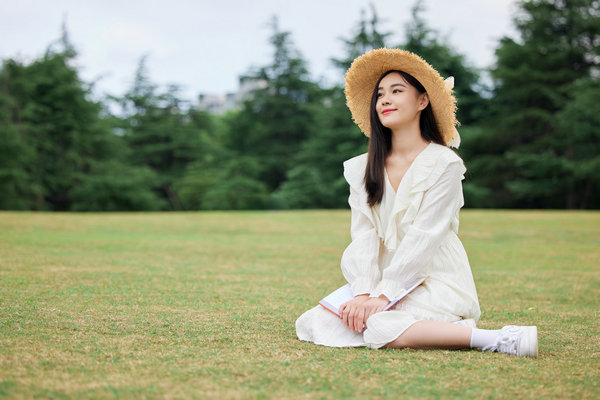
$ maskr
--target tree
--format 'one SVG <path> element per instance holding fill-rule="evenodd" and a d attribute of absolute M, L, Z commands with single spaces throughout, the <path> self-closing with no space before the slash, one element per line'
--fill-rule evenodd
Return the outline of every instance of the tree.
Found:
<path fill-rule="evenodd" d="M 573 207 L 586 208 L 600 208 L 600 159 L 600 115 L 597 111 L 598 104 L 600 104 L 600 80 L 587 78 L 577 81 L 572 87 L 573 96 L 571 100 L 557 115 L 559 124 L 557 130 L 557 140 L 560 146 L 565 149 L 565 157 L 560 162 L 562 171 L 571 178 L 567 180 L 567 204 Z"/>
<path fill-rule="evenodd" d="M 520 40 L 503 38 L 496 52 L 497 64 L 492 73 L 496 85 L 492 102 L 495 114 L 486 128 L 489 134 L 481 136 L 482 157 L 479 163 L 494 179 L 483 182 L 495 200 L 492 205 L 545 208 L 582 208 L 590 206 L 592 189 L 597 181 L 588 168 L 598 163 L 598 152 L 588 151 L 595 148 L 594 135 L 587 128 L 597 121 L 594 114 L 585 111 L 586 107 L 592 107 L 594 96 L 593 88 L 597 88 L 600 53 L 600 2 L 584 0 L 532 0 L 519 2 L 520 12 L 514 20 L 520 33 Z M 574 119 L 575 114 L 584 120 Z"/>
<path fill-rule="evenodd" d="M 257 171 L 257 179 L 265 184 L 269 193 L 278 188 L 286 178 L 286 173 L 293 164 L 293 158 L 298 152 L 302 143 L 308 136 L 311 131 L 318 129 L 314 122 L 314 110 L 319 104 L 321 94 L 320 87 L 311 81 L 305 62 L 300 53 L 294 48 L 290 32 L 280 31 L 276 17 L 272 22 L 273 33 L 269 39 L 274 51 L 271 64 L 249 73 L 246 79 L 253 79 L 264 83 L 264 88 L 256 90 L 250 99 L 244 102 L 235 119 L 229 119 L 227 147 L 233 151 L 233 157 L 250 157 L 258 160 Z"/>
<path fill-rule="evenodd" d="M 124 138 L 131 150 L 131 162 L 134 166 L 149 168 L 153 175 L 147 177 L 149 185 L 164 201 L 165 208 L 172 210 L 181 210 L 183 207 L 175 186 L 185 173 L 187 166 L 197 159 L 202 150 L 202 143 L 199 130 L 191 116 L 184 111 L 182 102 L 178 97 L 178 87 L 170 86 L 165 93 L 157 93 L 158 88 L 149 80 L 146 68 L 146 57 L 141 57 L 132 88 L 119 100 L 124 116 L 119 127 L 124 133 Z"/>
<path fill-rule="evenodd" d="M 367 139 L 359 129 L 352 121 L 351 114 L 345 103 L 345 97 L 342 88 L 336 87 L 330 90 L 325 102 L 316 114 L 316 124 L 319 128 L 311 132 L 311 136 L 303 143 L 299 152 L 294 158 L 294 167 L 287 172 L 287 179 L 274 194 L 275 204 L 282 208 L 341 208 L 347 206 L 348 193 L 348 186 L 344 178 L 342 165 L 343 161 L 366 151 Z"/>
<path fill-rule="evenodd" d="M 262 167 L 259 160 L 239 152 L 231 139 L 237 134 L 228 130 L 234 129 L 239 116 L 238 112 L 232 112 L 222 117 L 211 116 L 206 112 L 190 110 L 190 114 L 199 132 L 202 143 L 202 151 L 198 156 L 197 160 L 189 164 L 183 177 L 177 182 L 176 189 L 180 196 L 182 203 L 186 209 L 260 209 L 266 206 L 269 193 L 266 184 L 258 179 Z"/>
<path fill-rule="evenodd" d="M 69 210 L 71 205 L 70 193 L 79 180 L 86 166 L 87 157 L 93 152 L 93 144 L 98 137 L 103 134 L 99 128 L 99 104 L 88 99 L 89 89 L 80 81 L 76 70 L 68 64 L 76 54 L 69 45 L 59 52 L 54 52 L 49 49 L 42 58 L 27 65 L 11 60 L 4 63 L 2 72 L 4 84 L 3 93 L 8 100 L 5 117 L 9 120 L 4 134 L 12 135 L 13 146 L 25 150 L 11 160 L 17 164 L 19 159 L 27 161 L 20 178 L 28 180 L 28 184 L 37 197 L 32 207 L 39 209 Z"/>
<path fill-rule="evenodd" d="M 275 203 L 281 208 L 341 208 L 347 206 L 348 187 L 343 175 L 342 162 L 365 151 L 368 141 L 352 120 L 351 113 L 347 107 L 343 86 L 335 86 L 323 92 L 323 98 L 314 115 L 315 127 L 301 146 L 299 151 L 293 159 L 293 167 L 288 170 L 286 180 L 274 194 Z M 339 70 L 342 77 L 354 59 L 369 50 L 385 46 L 385 41 L 389 33 L 379 32 L 380 20 L 372 4 L 370 18 L 363 12 L 352 37 L 340 39 L 345 43 L 346 54 L 343 58 L 330 60 Z"/>
<path fill-rule="evenodd" d="M 39 194 L 40 188 L 31 184 L 32 179 L 29 165 L 34 161 L 34 150 L 27 141 L 27 133 L 19 119 L 17 99 L 11 92 L 15 81 L 21 80 L 19 65 L 9 59 L 1 66 L 0 75 L 0 151 L 3 156 L 0 159 L 0 209 L 14 209 L 25 210 L 34 207 L 36 198 Z"/>
<path fill-rule="evenodd" d="M 87 165 L 80 181 L 71 192 L 72 205 L 70 210 L 77 211 L 153 211 L 163 209 L 165 205 L 163 200 L 152 190 L 153 184 L 156 180 L 156 174 L 148 167 L 131 165 L 132 151 L 118 129 L 118 120 L 104 111 L 102 121 L 102 129 L 105 133 L 94 142 L 93 153 L 87 160 Z"/>
<path fill-rule="evenodd" d="M 345 73 L 356 58 L 370 50 L 379 48 L 386 47 L 386 42 L 391 33 L 379 31 L 380 25 L 380 19 L 376 12 L 374 5 L 370 2 L 371 17 L 367 19 L 366 11 L 363 8 L 357 28 L 354 33 L 350 38 L 340 38 L 344 43 L 346 55 L 341 59 L 331 58 L 333 64 Z"/>
<path fill-rule="evenodd" d="M 2 192 L 0 196 L 0 207 L 15 209 L 60 210 L 106 210 L 152 208 L 153 198 L 144 186 L 144 182 L 134 177 L 145 174 L 144 170 L 130 169 L 119 157 L 123 143 L 111 131 L 101 105 L 89 99 L 90 87 L 79 79 L 78 72 L 71 64 L 77 54 L 68 39 L 65 27 L 60 40 L 50 45 L 44 56 L 27 65 L 14 60 L 5 61 L 0 72 L 0 120 L 2 124 L 0 131 L 0 148 L 6 156 L 0 162 L 0 185 Z"/>

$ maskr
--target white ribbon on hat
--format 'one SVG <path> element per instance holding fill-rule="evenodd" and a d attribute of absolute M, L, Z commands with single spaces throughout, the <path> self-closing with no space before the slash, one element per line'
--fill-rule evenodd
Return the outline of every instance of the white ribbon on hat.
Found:
<path fill-rule="evenodd" d="M 449 147 L 452 147 L 458 149 L 461 141 L 460 136 L 456 128 L 454 128 L 455 133 L 454 135 L 448 144 Z"/>
<path fill-rule="evenodd" d="M 455 133 L 454 135 L 448 144 L 449 148 L 450 147 L 458 148 L 460 144 L 460 136 L 455 127 L 454 129 Z M 448 90 L 452 90 L 454 87 L 454 77 L 452 76 L 448 76 L 444 81 L 445 86 Z"/>

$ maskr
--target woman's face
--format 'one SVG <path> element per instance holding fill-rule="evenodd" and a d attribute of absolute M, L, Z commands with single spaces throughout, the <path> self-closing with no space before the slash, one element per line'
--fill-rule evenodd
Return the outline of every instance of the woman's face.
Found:
<path fill-rule="evenodd" d="M 420 112 L 428 105 L 428 98 L 426 93 L 419 93 L 416 88 L 411 85 L 397 72 L 392 72 L 385 76 L 380 82 L 378 89 L 376 107 L 377 114 L 382 125 L 392 130 L 398 128 L 409 126 L 415 123 L 419 125 Z"/>

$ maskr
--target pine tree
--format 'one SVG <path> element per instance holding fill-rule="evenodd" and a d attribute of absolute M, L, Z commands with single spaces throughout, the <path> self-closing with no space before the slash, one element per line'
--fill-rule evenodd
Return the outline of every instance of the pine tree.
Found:
<path fill-rule="evenodd" d="M 102 133 L 99 129 L 99 117 L 100 105 L 88 99 L 89 90 L 79 78 L 76 70 L 69 63 L 75 56 L 75 51 L 66 42 L 66 36 L 63 35 L 63 49 L 56 51 L 49 48 L 44 56 L 28 65 L 11 60 L 4 63 L 2 72 L 4 84 L 3 92 L 8 105 L 6 116 L 9 120 L 4 134 L 14 135 L 10 141 L 18 148 L 26 148 L 25 152 L 19 152 L 28 162 L 23 167 L 22 179 L 28 179 L 28 184 L 37 196 L 31 207 L 38 209 L 69 210 L 71 206 L 71 192 L 80 180 L 87 164 L 87 158 L 91 155 L 95 141 Z M 12 160 L 17 163 L 19 158 L 17 154 Z"/>
<path fill-rule="evenodd" d="M 381 21 L 372 2 L 369 6 L 371 14 L 369 19 L 365 10 L 361 10 L 361 16 L 355 31 L 350 38 L 341 38 L 344 44 L 345 52 L 344 58 L 340 59 L 332 58 L 331 63 L 345 73 L 356 58 L 370 50 L 385 47 L 388 39 L 391 34 L 390 32 L 384 32 L 380 31 Z"/>
<path fill-rule="evenodd" d="M 90 86 L 80 80 L 77 70 L 71 65 L 77 54 L 69 40 L 64 25 L 61 39 L 49 46 L 44 56 L 28 64 L 12 60 L 5 61 L 0 72 L 0 122 L 0 148 L 4 156 L 0 162 L 0 184 L 0 207 L 16 209 L 59 210 L 110 210 L 155 209 L 156 200 L 146 188 L 147 171 L 129 168 L 120 157 L 124 143 L 111 130 L 101 104 L 90 99 Z"/>
<path fill-rule="evenodd" d="M 300 53 L 294 48 L 290 33 L 279 29 L 277 19 L 273 18 L 271 26 L 273 30 L 270 41 L 274 51 L 271 63 L 249 72 L 241 79 L 255 81 L 257 88 L 241 105 L 240 110 L 232 111 L 221 117 L 212 119 L 210 123 L 200 128 L 203 150 L 196 161 L 188 165 L 184 175 L 177 184 L 177 189 L 186 207 L 207 209 L 253 209 L 278 206 L 271 197 L 271 193 L 282 184 L 297 152 L 311 130 L 319 129 L 314 125 L 314 110 L 320 95 L 320 87 L 311 81 L 305 62 Z"/>
<path fill-rule="evenodd" d="M 181 101 L 178 97 L 178 90 L 177 86 L 171 86 L 163 93 L 158 93 L 158 87 L 150 81 L 146 67 L 146 57 L 142 57 L 139 63 L 132 88 L 119 100 L 122 107 L 122 113 L 124 117 L 120 126 L 124 133 L 124 137 L 131 150 L 131 163 L 135 166 L 148 168 L 152 173 L 152 181 L 150 186 L 164 201 L 165 208 L 171 210 L 179 210 L 183 209 L 179 196 L 175 189 L 176 184 L 184 176 L 187 166 L 195 161 L 203 150 L 199 131 L 184 109 Z"/>
<path fill-rule="evenodd" d="M 597 179 L 588 167 L 598 163 L 598 140 L 593 131 L 586 128 L 596 122 L 595 114 L 585 111 L 585 107 L 593 107 L 594 91 L 597 87 L 600 58 L 600 2 L 583 0 L 532 0 L 519 2 L 520 11 L 515 20 L 521 39 L 503 38 L 496 52 L 497 64 L 492 72 L 496 85 L 493 102 L 496 114 L 488 128 L 489 133 L 481 137 L 482 156 L 478 163 L 495 178 L 485 182 L 495 200 L 494 205 L 545 208 L 582 208 L 600 205 L 592 200 L 591 193 L 598 193 Z"/>
<path fill-rule="evenodd" d="M 269 194 L 266 184 L 259 180 L 258 176 L 262 168 L 259 160 L 240 152 L 232 138 L 237 137 L 238 132 L 235 128 L 239 117 L 238 112 L 231 112 L 223 116 L 217 117 L 202 111 L 191 110 L 188 112 L 194 125 L 199 132 L 202 144 L 202 150 L 198 155 L 197 160 L 189 164 L 184 175 L 175 185 L 185 209 L 257 209 L 265 207 Z"/>
<path fill-rule="evenodd" d="M 311 130 L 310 135 L 303 143 L 299 151 L 293 159 L 293 167 L 289 169 L 286 180 L 274 195 L 276 204 L 285 208 L 342 208 L 347 206 L 348 187 L 343 175 L 343 161 L 366 151 L 368 140 L 354 123 L 350 112 L 347 106 L 343 87 L 337 85 L 325 91 L 323 99 L 315 114 L 315 129 Z M 369 18 L 364 10 L 351 37 L 341 39 L 344 43 L 346 54 L 342 59 L 332 58 L 331 63 L 338 68 L 342 79 L 354 59 L 367 51 L 386 46 L 385 40 L 390 34 L 379 30 L 380 20 L 372 4 Z"/>
<path fill-rule="evenodd" d="M 0 70 L 0 155 L 0 209 L 14 209 L 25 210 L 33 208 L 37 197 L 42 195 L 40 188 L 32 184 L 32 172 L 29 167 L 34 160 L 35 151 L 28 139 L 27 128 L 21 117 L 21 107 L 18 97 L 14 91 L 18 90 L 18 87 L 26 83 L 22 73 L 22 66 L 12 60 L 6 60 Z"/>
<path fill-rule="evenodd" d="M 269 192 L 277 189 L 286 178 L 286 173 L 293 164 L 293 158 L 299 150 L 302 143 L 313 130 L 318 129 L 314 123 L 314 110 L 319 104 L 321 92 L 318 86 L 311 81 L 305 61 L 299 51 L 294 47 L 290 33 L 279 29 L 277 18 L 272 21 L 273 32 L 269 40 L 274 49 L 272 63 L 248 74 L 246 78 L 255 80 L 264 84 L 264 88 L 255 91 L 250 100 L 245 101 L 237 117 L 229 127 L 229 147 L 239 156 L 243 155 L 255 158 L 259 163 L 259 169 L 256 173 L 256 178 L 267 185 Z"/>

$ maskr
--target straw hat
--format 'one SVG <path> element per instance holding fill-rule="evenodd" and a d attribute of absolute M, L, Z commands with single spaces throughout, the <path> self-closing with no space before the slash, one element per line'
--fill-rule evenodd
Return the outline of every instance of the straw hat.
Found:
<path fill-rule="evenodd" d="M 456 127 L 459 123 L 456 119 L 456 100 L 452 92 L 454 81 L 452 77 L 444 80 L 435 69 L 419 56 L 405 50 L 383 48 L 370 51 L 355 59 L 345 75 L 345 93 L 348 107 L 351 111 L 354 121 L 368 138 L 371 132 L 370 121 L 370 104 L 374 88 L 379 78 L 386 72 L 392 70 L 398 70 L 403 71 L 411 75 L 421 83 L 427 92 L 438 127 L 446 145 L 458 148 L 460 138 Z"/>

